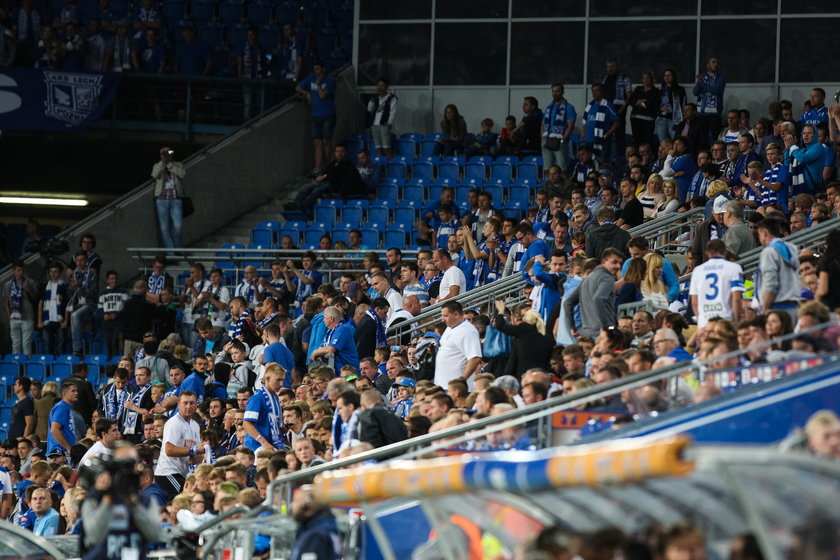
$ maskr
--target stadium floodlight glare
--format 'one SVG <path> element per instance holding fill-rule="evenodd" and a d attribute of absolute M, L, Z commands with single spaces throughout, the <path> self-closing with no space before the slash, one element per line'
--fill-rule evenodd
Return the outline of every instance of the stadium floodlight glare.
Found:
<path fill-rule="evenodd" d="M 83 207 L 89 204 L 88 200 L 76 198 L 31 197 L 22 196 L 0 196 L 0 204 L 36 205 L 39 206 L 62 206 Z"/>

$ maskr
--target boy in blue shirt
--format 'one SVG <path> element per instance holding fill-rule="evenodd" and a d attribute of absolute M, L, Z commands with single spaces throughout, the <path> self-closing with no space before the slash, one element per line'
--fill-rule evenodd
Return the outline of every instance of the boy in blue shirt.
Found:
<path fill-rule="evenodd" d="M 452 215 L 452 213 L 449 208 L 445 206 L 441 206 L 438 210 L 439 222 L 440 223 L 435 234 L 435 240 L 433 244 L 434 247 L 442 249 L 448 249 L 448 240 L 450 236 L 455 235 L 456 231 L 459 227 L 459 223 Z"/>
<path fill-rule="evenodd" d="M 397 396 L 398 400 L 395 405 L 393 411 L 395 415 L 402 419 L 406 418 L 413 404 L 413 396 L 416 386 L 415 380 L 408 377 L 400 377 L 393 385 L 397 391 Z"/>

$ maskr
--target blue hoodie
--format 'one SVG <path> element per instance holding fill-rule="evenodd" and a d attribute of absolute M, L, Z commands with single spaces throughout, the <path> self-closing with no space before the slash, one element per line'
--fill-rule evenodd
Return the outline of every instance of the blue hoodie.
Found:
<path fill-rule="evenodd" d="M 815 129 L 812 143 L 803 148 L 791 151 L 790 156 L 796 160 L 798 164 L 804 168 L 804 179 L 807 192 L 813 194 L 818 187 L 822 186 L 823 169 L 826 157 L 826 149 L 818 142 L 816 130 Z"/>

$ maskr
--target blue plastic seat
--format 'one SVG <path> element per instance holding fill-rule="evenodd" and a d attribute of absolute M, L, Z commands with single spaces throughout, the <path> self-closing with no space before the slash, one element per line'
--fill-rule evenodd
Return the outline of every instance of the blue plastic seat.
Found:
<path fill-rule="evenodd" d="M 398 185 L 393 184 L 381 183 L 377 190 L 377 197 L 379 201 L 385 201 L 389 202 L 392 206 L 396 204 L 397 199 L 398 195 Z"/>
<path fill-rule="evenodd" d="M 397 146 L 396 155 L 404 156 L 412 160 L 416 157 L 417 149 L 417 143 L 414 139 L 408 138 L 402 138 L 397 142 Z"/>
<path fill-rule="evenodd" d="M 197 24 L 198 32 L 199 36 L 204 43 L 213 46 L 221 45 L 223 42 L 225 28 L 224 24 L 218 23 L 211 21 L 203 21 Z"/>
<path fill-rule="evenodd" d="M 318 246 L 320 242 L 320 238 L 326 233 L 326 230 L 321 228 L 315 227 L 311 227 L 304 230 L 304 239 L 303 244 L 306 246 Z"/>
<path fill-rule="evenodd" d="M 464 181 L 469 181 L 482 186 L 485 182 L 486 172 L 486 167 L 483 163 L 473 162 L 469 162 L 464 167 L 465 172 L 464 175 Z"/>
<path fill-rule="evenodd" d="M 508 179 L 500 178 L 494 178 L 489 180 L 486 186 L 489 187 L 491 186 L 496 187 L 505 188 L 510 186 L 510 182 Z M 495 197 L 494 200 L 495 202 Z"/>
<path fill-rule="evenodd" d="M 84 363 L 91 365 L 97 365 L 103 367 L 107 364 L 109 359 L 107 354 L 89 354 L 84 357 Z"/>
<path fill-rule="evenodd" d="M 266 268 L 265 263 L 266 262 L 255 258 L 263 256 L 263 254 L 246 254 L 242 262 L 242 267 L 253 266 L 259 270 L 260 269 Z M 271 248 L 271 244 L 259 244 L 253 243 L 248 245 L 247 249 L 266 251 Z"/>
<path fill-rule="evenodd" d="M 238 53 L 242 48 L 246 42 L 247 34 L 247 30 L 251 25 L 242 22 L 241 24 L 228 25 L 228 42 Z"/>
<path fill-rule="evenodd" d="M 337 224 L 335 228 L 331 231 L 331 235 L 333 243 L 334 244 L 339 241 L 343 241 L 345 243 L 349 245 L 349 233 L 351 229 L 358 229 L 360 225 L 357 221 L 356 223 L 347 223 Z"/>
<path fill-rule="evenodd" d="M 455 162 L 443 162 L 437 166 L 438 181 L 443 180 L 447 180 L 454 184 L 458 182 L 460 178 L 460 167 Z"/>
<path fill-rule="evenodd" d="M 401 249 L 406 247 L 406 231 L 396 227 L 391 227 L 385 231 L 383 245 L 383 247 L 396 247 Z"/>
<path fill-rule="evenodd" d="M 315 209 L 314 220 L 317 222 L 324 222 L 332 224 L 337 221 L 337 212 L 335 207 L 329 205 L 325 205 L 319 204 Z"/>
<path fill-rule="evenodd" d="M 522 205 L 519 201 L 509 202 L 509 203 L 503 207 L 503 211 L 506 216 L 515 218 L 518 220 L 524 219 L 527 215 L 528 205 Z"/>
<path fill-rule="evenodd" d="M 259 37 L 259 42 L 262 47 L 267 50 L 270 51 L 278 47 L 280 34 L 279 28 L 275 25 L 270 24 L 261 26 Z"/>
<path fill-rule="evenodd" d="M 358 227 L 362 223 L 363 219 L 363 215 L 364 209 L 360 206 L 347 206 L 342 209 L 342 221 L 349 224 L 356 224 L 352 227 Z"/>
<path fill-rule="evenodd" d="M 9 387 L 20 374 L 20 366 L 16 363 L 12 361 L 9 361 L 5 360 L 0 361 L 0 383 Z"/>
<path fill-rule="evenodd" d="M 388 207 L 380 205 L 375 206 L 368 207 L 367 218 L 367 223 L 379 223 L 384 224 L 390 222 L 389 216 L 390 212 Z"/>
<path fill-rule="evenodd" d="M 412 167 L 412 179 L 422 179 L 427 182 L 431 182 L 433 178 L 434 172 L 434 165 L 430 162 L 415 162 Z"/>
<path fill-rule="evenodd" d="M 425 191 L 422 185 L 413 184 L 404 186 L 402 190 L 402 196 L 403 202 L 407 200 L 418 201 L 422 202 L 424 199 Z"/>
<path fill-rule="evenodd" d="M 500 163 L 507 163 L 513 166 L 519 163 L 520 160 L 518 156 L 512 155 L 504 155 L 498 156 L 495 160 L 495 162 Z"/>
<path fill-rule="evenodd" d="M 468 163 L 480 163 L 486 166 L 490 166 L 493 162 L 493 158 L 488 155 L 477 155 L 469 158 Z"/>
<path fill-rule="evenodd" d="M 525 186 L 512 186 L 507 189 L 508 195 L 508 204 L 517 203 L 527 208 L 530 203 L 530 189 Z"/>
<path fill-rule="evenodd" d="M 292 240 L 293 245 L 296 247 L 300 244 L 300 229 L 299 229 L 285 227 L 280 230 L 279 236 L 279 244 L 285 236 L 289 236 Z"/>
<path fill-rule="evenodd" d="M 362 237 L 362 244 L 366 246 L 371 249 L 378 249 L 380 241 L 379 240 L 380 236 L 378 228 L 370 227 L 366 227 L 361 229 Z"/>
<path fill-rule="evenodd" d="M 526 156 L 522 158 L 521 162 L 528 163 L 532 163 L 536 164 L 539 168 L 543 168 L 543 160 L 542 156 L 534 155 L 532 156 Z"/>
<path fill-rule="evenodd" d="M 396 225 L 401 224 L 409 228 L 413 228 L 413 224 L 417 221 L 418 208 L 413 206 L 401 205 L 394 210 L 394 219 L 393 223 Z"/>
<path fill-rule="evenodd" d="M 193 20 L 199 22 L 208 22 L 215 19 L 215 3 L 211 0 L 193 0 L 191 4 L 190 12 Z"/>
<path fill-rule="evenodd" d="M 444 162 L 451 162 L 456 164 L 462 167 L 466 165 L 466 160 L 464 156 L 456 155 L 452 155 L 454 156 L 449 156 L 444 159 Z"/>
<path fill-rule="evenodd" d="M 387 164 L 386 169 L 386 175 L 387 179 L 399 179 L 403 181 L 407 178 L 407 170 L 408 166 L 402 162 L 392 162 Z"/>
<path fill-rule="evenodd" d="M 215 261 L 215 266 L 223 270 L 231 270 L 236 268 L 236 264 L 234 261 L 240 259 L 242 254 L 235 251 L 237 249 L 245 249 L 244 245 L 233 243 L 231 244 L 223 244 L 220 248 L 228 251 L 216 252 L 216 257 L 221 259 Z"/>
<path fill-rule="evenodd" d="M 243 5 L 239 3 L 227 1 L 229 2 L 221 2 L 219 6 L 219 20 L 224 23 L 233 24 L 241 23 L 243 19 Z M 254 22 L 252 18 L 251 22 L 255 25 L 260 25 L 268 23 L 268 20 L 264 21 Z M 269 14 L 270 12 L 270 5 L 269 7 Z"/>
<path fill-rule="evenodd" d="M 404 133 L 400 135 L 400 139 L 409 139 L 418 142 L 422 141 L 424 139 L 424 135 L 420 133 Z"/>
<path fill-rule="evenodd" d="M 503 205 L 504 201 L 504 190 L 502 186 L 496 185 L 486 185 L 482 190 L 492 196 L 492 203 L 495 207 L 499 207 Z"/>
<path fill-rule="evenodd" d="M 437 141 L 433 139 L 428 139 L 424 138 L 421 143 L 421 147 L 420 151 L 422 156 L 427 157 L 431 157 L 435 155 L 435 151 L 437 146 Z"/>
<path fill-rule="evenodd" d="M 513 171 L 513 166 L 509 163 L 501 163 L 497 162 L 492 164 L 490 178 L 491 182 L 497 179 L 500 179 L 506 183 L 503 184 L 509 184 L 512 179 Z"/>
<path fill-rule="evenodd" d="M 455 187 L 455 200 L 456 204 L 460 207 L 462 203 L 467 205 L 469 208 L 468 201 L 468 193 L 475 187 L 472 185 L 459 185 Z"/>
<path fill-rule="evenodd" d="M 524 179 L 528 181 L 531 184 L 536 184 L 539 179 L 539 168 L 537 164 L 532 162 L 522 162 L 517 165 L 517 181 Z"/>
<path fill-rule="evenodd" d="M 44 354 L 33 355 L 25 366 L 25 375 L 31 379 L 43 382 L 46 377 L 50 374 L 49 368 L 54 360 L 53 356 Z M 68 367 L 72 369 L 72 365 Z"/>
<path fill-rule="evenodd" d="M 273 245 L 279 242 L 279 238 L 280 226 L 279 222 L 269 221 L 264 221 L 256 225 L 251 231 L 251 243 L 254 243 L 269 246 Z"/>
<path fill-rule="evenodd" d="M 186 16 L 185 10 L 186 6 L 186 2 L 179 0 L 168 0 L 162 4 L 161 9 L 163 18 L 169 22 L 171 28 L 173 23 L 175 23 L 185 18 Z"/>

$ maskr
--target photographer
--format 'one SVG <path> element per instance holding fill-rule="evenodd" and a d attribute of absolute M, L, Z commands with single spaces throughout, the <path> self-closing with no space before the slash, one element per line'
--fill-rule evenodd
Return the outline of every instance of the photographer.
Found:
<path fill-rule="evenodd" d="M 168 146 L 160 149 L 160 161 L 154 165 L 151 174 L 155 182 L 154 196 L 156 209 L 164 246 L 168 248 L 180 247 L 183 217 L 183 200 L 184 196 L 183 179 L 185 175 L 185 169 L 182 163 L 174 161 L 174 151 Z"/>
<path fill-rule="evenodd" d="M 161 529 L 157 504 L 139 492 L 139 477 L 137 468 L 139 457 L 136 451 L 130 444 L 119 442 L 115 447 L 112 455 L 105 455 L 98 462 L 102 471 L 96 473 L 92 466 L 87 483 L 94 482 L 82 506 L 81 556 L 87 560 L 121 560 L 125 559 L 144 560 L 149 543 L 159 540 Z"/>

